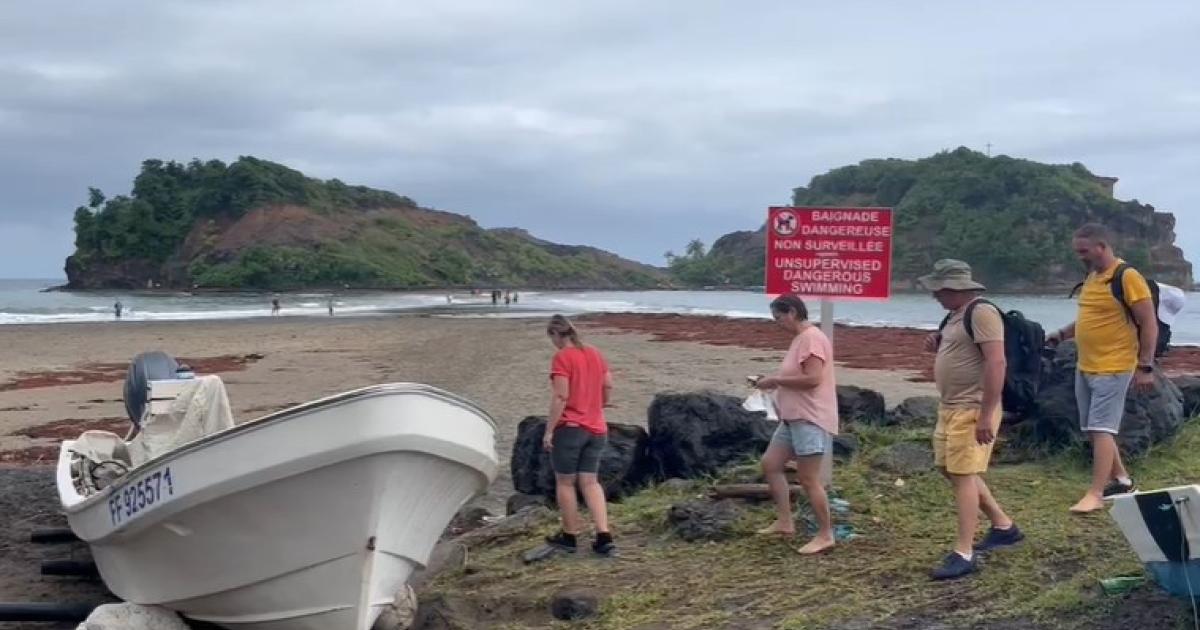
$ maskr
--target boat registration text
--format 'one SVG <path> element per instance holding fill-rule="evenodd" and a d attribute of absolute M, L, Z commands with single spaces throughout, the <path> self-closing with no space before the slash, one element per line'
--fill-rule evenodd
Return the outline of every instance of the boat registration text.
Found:
<path fill-rule="evenodd" d="M 107 501 L 113 526 L 118 525 L 156 504 L 167 500 L 174 495 L 174 480 L 169 466 L 149 473 L 113 492 Z"/>

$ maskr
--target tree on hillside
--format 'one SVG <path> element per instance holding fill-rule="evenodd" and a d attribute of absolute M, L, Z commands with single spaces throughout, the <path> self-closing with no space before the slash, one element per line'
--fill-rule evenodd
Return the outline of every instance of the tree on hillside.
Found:
<path fill-rule="evenodd" d="M 527 235 L 492 232 L 459 215 L 419 208 L 412 199 L 389 191 L 312 178 L 286 166 L 245 155 L 229 165 L 219 160 L 179 162 L 152 159 L 143 161 L 129 194 L 109 198 L 96 188 L 88 188 L 88 205 L 75 209 L 76 250 L 65 265 L 70 285 L 81 288 L 144 286 L 147 279 L 160 279 L 168 285 L 265 289 L 320 287 L 422 288 L 471 285 L 482 282 L 545 287 L 564 282 L 574 286 L 654 287 L 664 280 L 657 271 L 604 254 L 545 243 Z M 296 230 L 284 230 L 269 242 L 230 244 L 223 238 L 246 213 L 281 205 L 297 206 L 295 212 L 263 215 L 269 230 L 277 220 L 295 223 Z"/>
<path fill-rule="evenodd" d="M 984 281 L 1003 286 L 1041 286 L 1052 277 L 1068 276 L 1077 265 L 1068 247 L 1073 229 L 1088 221 L 1101 221 L 1122 238 L 1118 248 L 1127 259 L 1137 259 L 1141 268 L 1154 269 L 1149 243 L 1171 236 L 1158 228 L 1153 208 L 1139 203 L 1115 200 L 1082 164 L 1052 165 L 1003 156 L 993 157 L 962 147 L 918 160 L 872 159 L 814 176 L 806 186 L 794 188 L 792 202 L 799 206 L 892 206 L 895 225 L 893 269 L 896 279 L 914 278 L 927 271 L 937 258 L 952 257 L 968 261 Z M 738 284 L 762 283 L 762 246 L 746 248 L 746 239 L 733 239 L 724 248 L 720 239 L 707 254 L 668 258 L 672 272 L 680 282 L 711 285 L 722 272 Z"/>
<path fill-rule="evenodd" d="M 685 284 L 695 286 L 704 286 L 727 283 L 727 278 L 720 270 L 716 261 L 707 256 L 706 247 L 701 239 L 693 239 L 686 246 L 684 255 L 678 256 L 669 250 L 665 255 L 670 273 L 674 279 Z"/>

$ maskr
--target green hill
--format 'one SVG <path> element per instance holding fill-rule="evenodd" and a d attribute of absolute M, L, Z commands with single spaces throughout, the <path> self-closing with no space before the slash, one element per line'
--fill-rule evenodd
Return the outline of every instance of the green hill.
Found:
<path fill-rule="evenodd" d="M 65 261 L 69 289 L 144 288 L 150 284 L 173 288 L 284 289 L 332 287 L 411 289 L 453 287 L 516 286 L 534 288 L 654 288 L 668 282 L 663 271 L 594 248 L 548 243 L 517 229 L 486 230 L 466 216 L 419 207 L 413 200 L 395 193 L 311 178 L 280 164 L 244 156 L 233 163 L 194 160 L 187 164 L 145 160 L 129 194 L 107 199 L 99 189 L 90 189 L 89 204 L 75 211 L 76 252 Z"/>
<path fill-rule="evenodd" d="M 919 160 L 873 159 L 828 171 L 792 192 L 795 206 L 889 206 L 895 209 L 894 282 L 898 289 L 912 288 L 916 277 L 926 272 L 937 258 L 952 257 L 970 261 L 978 276 L 992 288 L 1004 290 L 1051 290 L 1075 284 L 1082 272 L 1069 247 L 1072 231 L 1084 222 L 1100 221 L 1116 232 L 1118 254 L 1163 281 L 1183 287 L 1193 286 L 1192 267 L 1174 243 L 1175 216 L 1136 201 L 1120 201 L 1112 197 L 1112 179 L 1095 176 L 1081 164 L 1052 165 L 1004 156 L 990 157 L 964 147 Z M 763 282 L 765 231 L 761 230 L 725 234 L 706 252 L 702 243 L 693 242 L 685 255 L 668 258 L 675 279 L 693 285 L 726 284 L 757 285 Z"/>

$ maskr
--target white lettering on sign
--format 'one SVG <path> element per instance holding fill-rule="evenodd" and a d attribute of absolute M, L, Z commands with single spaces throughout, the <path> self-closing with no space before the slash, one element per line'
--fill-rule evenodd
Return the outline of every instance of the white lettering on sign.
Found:
<path fill-rule="evenodd" d="M 859 241 L 841 240 L 833 241 L 811 240 L 803 241 L 805 251 L 819 252 L 830 251 L 848 253 L 866 253 L 870 252 L 875 253 L 883 252 L 885 247 L 886 243 L 882 241 Z"/>
<path fill-rule="evenodd" d="M 791 292 L 803 295 L 824 295 L 847 296 L 858 296 L 864 293 L 864 285 L 860 283 L 805 282 L 791 282 Z"/>
<path fill-rule="evenodd" d="M 800 234 L 806 236 L 832 236 L 878 238 L 891 237 L 891 226 L 836 225 L 807 224 L 801 226 Z"/>
<path fill-rule="evenodd" d="M 815 258 L 774 258 L 774 264 L 775 269 L 824 269 L 835 270 L 872 271 L 878 272 L 883 270 L 884 264 L 881 260 L 861 259 L 845 259 L 823 256 Z"/>
<path fill-rule="evenodd" d="M 814 211 L 812 214 L 813 221 L 822 222 L 876 223 L 880 223 L 880 213 L 877 211 L 842 211 L 835 210 L 831 211 Z"/>
<path fill-rule="evenodd" d="M 870 283 L 872 278 L 871 272 L 855 271 L 809 270 L 785 270 L 783 274 L 784 279 L 789 281 L 794 280 L 809 281 L 836 282 Z"/>

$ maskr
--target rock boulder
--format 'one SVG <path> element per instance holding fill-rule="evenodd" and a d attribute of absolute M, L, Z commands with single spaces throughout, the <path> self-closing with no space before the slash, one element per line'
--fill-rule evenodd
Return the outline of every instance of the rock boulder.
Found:
<path fill-rule="evenodd" d="M 891 426 L 897 426 L 901 428 L 926 428 L 933 427 L 937 422 L 939 399 L 935 396 L 920 396 L 906 399 L 888 413 L 887 424 Z"/>
<path fill-rule="evenodd" d="M 527 508 L 535 506 L 550 506 L 550 501 L 543 495 L 531 495 L 518 492 L 512 495 L 507 499 L 506 506 L 506 516 L 511 516 Z"/>
<path fill-rule="evenodd" d="M 654 465 L 651 459 L 647 433 L 642 427 L 616 423 L 609 423 L 608 443 L 602 455 L 600 471 L 600 479 L 610 500 L 619 499 L 632 493 L 649 481 L 654 471 Z M 544 417 L 531 416 L 524 419 L 519 425 L 510 463 L 514 487 L 520 493 L 545 496 L 551 502 L 555 502 L 555 488 L 554 475 L 549 456 L 541 445 L 546 422 Z"/>
<path fill-rule="evenodd" d="M 552 616 L 556 619 L 564 621 L 575 621 L 589 618 L 598 614 L 601 603 L 601 597 L 594 590 L 583 588 L 567 588 L 556 592 L 551 599 L 550 609 Z"/>
<path fill-rule="evenodd" d="M 413 626 L 416 619 L 418 603 L 417 595 L 410 586 L 406 585 L 395 595 L 392 603 L 385 607 L 373 626 L 371 630 L 407 630 Z"/>
<path fill-rule="evenodd" d="M 1057 349 L 1039 392 L 1036 408 L 1029 417 L 1014 427 L 1010 439 L 1011 447 L 1039 454 L 1051 453 L 1085 442 L 1085 437 L 1079 428 L 1079 419 L 1074 390 L 1076 355 L 1074 342 L 1068 342 Z M 1123 455 L 1133 458 L 1142 455 L 1153 445 L 1167 440 L 1175 435 L 1188 417 L 1184 411 L 1184 396 L 1178 387 L 1161 372 L 1156 372 L 1154 385 L 1150 392 L 1139 392 L 1131 388 L 1126 398 L 1120 433 L 1117 440 Z"/>
<path fill-rule="evenodd" d="M 1200 415 L 1200 377 L 1192 375 L 1174 377 L 1172 381 L 1180 390 L 1183 397 L 1184 405 L 1184 414 L 1190 418 Z"/>
<path fill-rule="evenodd" d="M 673 531 L 682 539 L 690 542 L 703 541 L 716 541 L 728 539 L 733 535 L 735 525 L 742 513 L 742 508 L 732 500 L 715 501 L 696 499 L 674 505 L 668 510 L 667 518 Z"/>
<path fill-rule="evenodd" d="M 677 478 L 692 479 L 713 475 L 726 466 L 759 456 L 766 448 L 777 423 L 765 420 L 764 414 L 744 411 L 741 399 L 714 393 L 701 392 L 681 394 L 658 394 L 650 405 L 648 413 L 649 445 L 659 479 Z"/>
<path fill-rule="evenodd" d="M 187 624 L 174 612 L 164 608 L 125 603 L 105 604 L 97 607 L 76 630 L 188 630 Z"/>
<path fill-rule="evenodd" d="M 837 388 L 838 407 L 840 420 L 847 423 L 856 422 L 873 425 L 882 425 L 888 420 L 883 396 L 875 391 L 855 386 L 841 385 Z"/>

